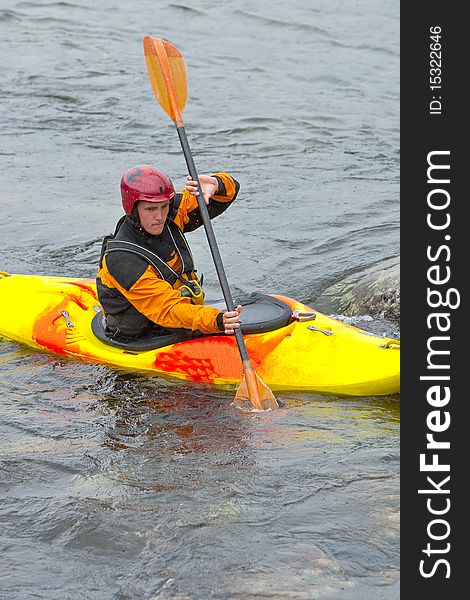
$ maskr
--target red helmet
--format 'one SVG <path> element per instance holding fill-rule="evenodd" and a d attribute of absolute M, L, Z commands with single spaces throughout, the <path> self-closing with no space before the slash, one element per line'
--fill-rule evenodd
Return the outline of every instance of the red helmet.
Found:
<path fill-rule="evenodd" d="M 175 196 L 175 190 L 172 182 L 169 176 L 165 173 L 147 165 L 141 165 L 132 168 L 124 173 L 121 180 L 121 192 L 123 208 L 126 214 L 130 215 L 136 203 L 141 200 L 149 202 L 163 202 L 172 200 Z"/>

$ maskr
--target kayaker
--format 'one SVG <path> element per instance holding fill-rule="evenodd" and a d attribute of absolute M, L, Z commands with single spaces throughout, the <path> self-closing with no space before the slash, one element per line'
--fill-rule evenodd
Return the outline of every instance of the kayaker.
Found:
<path fill-rule="evenodd" d="M 223 312 L 213 307 L 205 306 L 202 284 L 197 275 L 192 255 L 184 234 L 199 228 L 202 224 L 197 202 L 197 184 L 188 176 L 185 189 L 180 193 L 176 193 L 172 181 L 167 174 L 148 165 L 141 165 L 129 169 L 121 178 L 121 197 L 125 214 L 117 223 L 114 235 L 104 237 L 97 279 L 98 296 L 106 318 L 106 333 L 113 338 L 136 338 L 175 332 L 183 335 L 198 332 L 205 334 L 224 333 L 231 336 L 240 325 L 240 305 L 233 311 Z M 211 219 L 224 212 L 236 198 L 240 184 L 226 172 L 219 172 L 212 175 L 200 175 L 201 186 Z"/>

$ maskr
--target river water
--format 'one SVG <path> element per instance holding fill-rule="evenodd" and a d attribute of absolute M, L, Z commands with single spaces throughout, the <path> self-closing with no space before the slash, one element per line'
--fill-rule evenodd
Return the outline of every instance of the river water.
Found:
<path fill-rule="evenodd" d="M 399 4 L 382 0 L 294 0 L 290 3 L 200 0 L 192 3 L 155 0 L 49 1 L 0 0 L 0 120 L 2 132 L 0 186 L 0 269 L 11 272 L 94 277 L 101 239 L 120 217 L 119 182 L 123 170 L 147 162 L 168 171 L 180 189 L 187 173 L 173 124 L 156 103 L 148 81 L 142 47 L 143 35 L 163 36 L 179 47 L 186 61 L 189 99 L 183 116 L 199 173 L 227 170 L 242 183 L 238 201 L 213 224 L 232 291 L 282 292 L 332 314 L 336 311 L 321 299 L 324 291 L 351 275 L 399 255 Z M 243 413 L 232 407 L 230 395 L 203 386 L 170 382 L 33 352 L 0 338 L 0 597 L 11 600 L 206 598 L 395 599 L 399 597 L 399 397 L 340 399 L 307 394 L 283 395 L 284 408 L 267 414 Z M 203 230 L 189 236 L 199 271 L 205 273 L 208 297 L 220 296 Z M 398 336 L 397 325 L 364 316 L 355 323 L 377 333 Z"/>

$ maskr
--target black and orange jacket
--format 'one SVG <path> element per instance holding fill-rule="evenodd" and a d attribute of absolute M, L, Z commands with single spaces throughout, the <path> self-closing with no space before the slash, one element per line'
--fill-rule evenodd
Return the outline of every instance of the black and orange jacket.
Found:
<path fill-rule="evenodd" d="M 182 296 L 179 290 L 186 280 L 197 279 L 190 249 L 183 234 L 199 228 L 202 224 L 196 197 L 184 189 L 181 194 L 177 194 L 174 201 L 174 208 L 170 213 L 161 236 L 155 236 L 147 233 L 129 217 L 123 218 L 118 224 L 114 236 L 105 237 L 97 279 L 98 296 L 109 322 L 118 323 L 119 334 L 140 336 L 156 325 L 165 329 L 181 329 L 211 333 L 221 332 L 220 310 L 207 306 L 193 304 L 190 298 Z M 218 181 L 218 191 L 209 201 L 208 210 L 211 219 L 224 212 L 237 196 L 240 184 L 226 172 L 220 172 L 213 175 Z M 124 248 L 140 247 L 148 251 L 149 256 L 156 255 L 159 260 L 146 259 L 141 254 L 119 249 L 119 244 Z"/>

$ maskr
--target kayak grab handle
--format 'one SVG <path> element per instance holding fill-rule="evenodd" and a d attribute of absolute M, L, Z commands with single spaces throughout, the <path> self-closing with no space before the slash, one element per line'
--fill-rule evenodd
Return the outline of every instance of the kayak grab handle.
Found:
<path fill-rule="evenodd" d="M 316 313 L 312 312 L 305 312 L 298 310 L 294 310 L 292 314 L 292 318 L 300 322 L 312 320 L 316 319 Z"/>
<path fill-rule="evenodd" d="M 73 323 L 70 319 L 68 311 L 62 309 L 61 314 L 65 319 L 66 321 L 66 325 L 68 329 L 72 329 L 74 328 L 74 324 Z"/>
<path fill-rule="evenodd" d="M 385 343 L 379 346 L 382 349 L 400 349 L 400 341 L 390 339 Z"/>
<path fill-rule="evenodd" d="M 334 332 L 322 329 L 321 329 L 312 325 L 311 325 L 306 328 L 312 331 L 317 331 L 322 333 L 327 336 L 332 336 Z"/>

